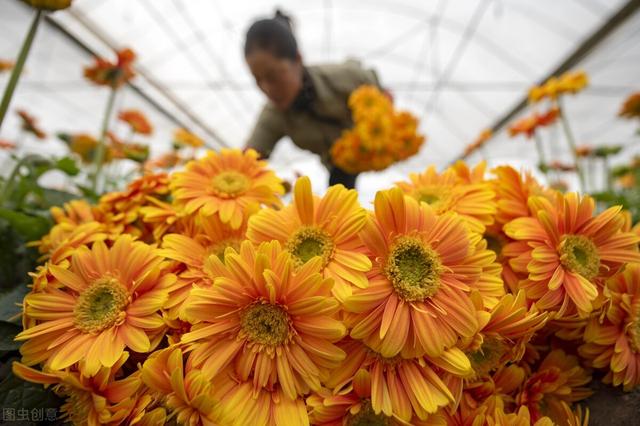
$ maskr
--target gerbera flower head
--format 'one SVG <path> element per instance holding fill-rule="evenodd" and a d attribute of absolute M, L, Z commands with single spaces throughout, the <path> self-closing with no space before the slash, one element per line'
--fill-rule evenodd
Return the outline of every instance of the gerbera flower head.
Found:
<path fill-rule="evenodd" d="M 173 137 L 173 143 L 176 148 L 185 147 L 189 147 L 198 148 L 204 146 L 204 142 L 201 138 L 194 134 L 183 128 L 178 128 L 180 129 L 175 130 Z"/>
<path fill-rule="evenodd" d="M 77 370 L 51 371 L 41 372 L 14 361 L 12 368 L 14 374 L 26 381 L 42 384 L 46 386 L 53 385 L 54 393 L 66 399 L 61 407 L 62 417 L 74 425 L 122 424 L 145 402 L 142 390 L 143 386 L 139 374 L 135 373 L 124 378 L 120 377 L 121 368 L 129 356 L 124 352 L 111 367 L 100 367 L 98 374 L 94 376 L 88 376 Z"/>
<path fill-rule="evenodd" d="M 532 217 L 517 218 L 505 225 L 504 230 L 508 236 L 520 242 L 524 249 L 519 255 L 511 260 L 511 265 L 517 272 L 528 273 L 528 278 L 522 285 L 529 299 L 535 300 L 540 309 L 556 311 L 558 317 L 577 312 L 581 316 L 587 316 L 593 309 L 593 303 L 598 295 L 598 282 L 616 272 L 628 262 L 639 262 L 640 258 L 636 245 L 639 238 L 631 233 L 622 231 L 625 220 L 620 207 L 613 207 L 595 216 L 593 198 L 572 193 L 565 195 L 558 193 L 552 200 L 542 197 L 530 197 L 529 201 Z"/>
<path fill-rule="evenodd" d="M 96 57 L 93 65 L 84 68 L 84 74 L 85 78 L 97 85 L 109 86 L 115 89 L 120 87 L 132 79 L 136 75 L 132 66 L 136 56 L 134 52 L 130 49 L 126 48 L 115 53 L 117 57 L 115 62 L 111 62 L 102 58 Z"/>
<path fill-rule="evenodd" d="M 53 11 L 65 9 L 71 6 L 72 0 L 23 0 L 28 4 L 34 8 L 41 9 L 49 11 Z"/>
<path fill-rule="evenodd" d="M 84 245 L 74 251 L 68 269 L 50 263 L 48 270 L 55 280 L 39 292 L 32 292 L 25 297 L 25 314 L 39 323 L 23 331 L 16 336 L 16 340 L 27 341 L 20 347 L 24 363 L 31 365 L 44 362 L 47 369 L 58 370 L 71 366 L 78 362 L 83 373 L 89 376 L 96 375 L 101 366 L 112 367 L 127 349 L 143 353 L 150 352 L 164 328 L 160 311 L 168 297 L 166 288 L 176 280 L 175 276 L 166 272 L 162 258 L 154 247 L 135 241 L 127 234 L 117 238 L 111 248 L 101 241 L 94 242 L 91 249 Z"/>
<path fill-rule="evenodd" d="M 174 417 L 179 425 L 197 424 L 206 425 L 229 424 L 228 420 L 223 418 L 223 412 L 217 400 L 216 387 L 211 378 L 206 376 L 199 370 L 184 362 L 182 349 L 178 348 L 170 348 L 155 352 L 142 364 L 141 377 L 144 382 L 152 391 L 156 392 L 161 400 L 161 405 L 168 409 L 170 417 Z"/>
<path fill-rule="evenodd" d="M 480 234 L 484 232 L 485 226 L 492 224 L 496 209 L 495 194 L 489 182 L 479 182 L 475 183 L 465 182 L 458 175 L 455 169 L 448 169 L 439 175 L 434 166 L 430 166 L 422 174 L 410 173 L 410 182 L 396 182 L 397 186 L 406 194 L 423 203 L 429 204 L 438 215 L 451 211 L 458 213 L 469 225 L 470 229 L 474 232 Z"/>
<path fill-rule="evenodd" d="M 580 355 L 588 360 L 591 366 L 606 370 L 605 382 L 618 386 L 622 385 L 625 391 L 631 390 L 640 384 L 640 263 L 629 264 L 624 270 L 607 281 L 606 290 L 609 294 L 611 299 L 604 316 L 600 318 L 594 315 L 590 319 L 583 336 L 585 343 L 579 349 Z"/>
<path fill-rule="evenodd" d="M 542 361 L 535 372 L 526 381 L 516 400 L 519 405 L 527 407 L 531 414 L 532 421 L 537 421 L 546 415 L 555 423 L 561 422 L 567 414 L 563 405 L 579 401 L 588 397 L 593 393 L 587 385 L 591 380 L 590 372 L 581 367 L 576 356 L 568 355 L 559 348 L 550 352 Z"/>
<path fill-rule="evenodd" d="M 292 400 L 312 389 L 318 389 L 328 368 L 335 367 L 344 359 L 345 353 L 333 344 L 346 334 L 344 324 L 334 318 L 339 308 L 339 302 L 331 296 L 332 278 L 324 279 L 320 273 L 322 262 L 318 256 L 297 269 L 290 253 L 283 249 L 278 241 L 263 243 L 257 248 L 247 241 L 241 244 L 239 252 L 228 247 L 223 263 L 217 256 L 208 256 L 205 266 L 216 279 L 213 286 L 194 287 L 184 306 L 182 317 L 194 324 L 192 331 L 182 336 L 182 342 L 193 348 L 192 363 L 212 378 L 225 367 L 233 363 L 241 381 L 251 380 L 256 390 L 279 383 L 285 396 Z"/>
<path fill-rule="evenodd" d="M 33 135 L 38 139 L 45 139 L 47 135 L 37 124 L 36 118 L 31 115 L 24 110 L 21 109 L 16 111 L 21 120 L 21 129 Z"/>
<path fill-rule="evenodd" d="M 338 299 L 343 300 L 350 295 L 352 286 L 363 288 L 367 286 L 366 272 L 371 268 L 371 262 L 363 252 L 364 248 L 357 234 L 365 224 L 367 212 L 359 205 L 356 190 L 348 190 L 341 185 L 332 186 L 322 198 L 313 195 L 309 178 L 301 177 L 295 185 L 292 204 L 281 210 L 263 209 L 250 219 L 247 238 L 256 244 L 277 239 L 291 255 L 297 266 L 301 266 L 314 257 L 321 256 L 323 275 L 334 279 L 333 293 Z"/>
<path fill-rule="evenodd" d="M 15 62 L 8 60 L 0 59 L 0 74 L 4 72 L 10 71 L 14 68 L 15 64 Z"/>
<path fill-rule="evenodd" d="M 424 358 L 405 359 L 399 356 L 388 358 L 358 341 L 346 338 L 339 345 L 349 356 L 341 366 L 332 372 L 327 383 L 328 388 L 333 389 L 333 396 L 344 397 L 351 406 L 342 407 L 341 411 L 345 414 L 345 408 L 350 408 L 350 414 L 355 415 L 359 409 L 361 418 L 382 421 L 391 421 L 395 419 L 406 422 L 417 420 L 425 421 L 436 418 L 435 414 L 442 408 L 455 402 L 454 392 L 449 388 L 450 374 L 431 364 Z M 316 406 L 312 415 L 336 415 L 337 411 L 332 408 L 322 409 Z M 329 400 L 338 402 L 341 398 L 332 398 Z"/>
<path fill-rule="evenodd" d="M 185 170 L 172 175 L 171 188 L 175 203 L 189 214 L 199 211 L 207 217 L 218 212 L 223 223 L 229 223 L 234 230 L 241 226 L 244 215 L 244 210 L 254 205 L 280 206 L 282 201 L 277 197 L 285 192 L 280 179 L 270 170 L 266 169 L 266 162 L 258 160 L 259 155 L 254 149 L 249 149 L 244 152 L 238 150 L 224 149 L 219 153 L 211 151 L 202 159 L 193 161 L 187 164 Z"/>
<path fill-rule="evenodd" d="M 374 211 L 360 234 L 374 266 L 368 275 L 370 285 L 364 289 L 356 288 L 344 304 L 348 315 L 352 338 L 363 339 L 367 345 L 389 358 L 403 351 L 405 356 L 418 356 L 425 353 L 434 358 L 442 356 L 446 349 L 453 347 L 460 337 L 473 337 L 479 328 L 475 307 L 468 295 L 482 274 L 482 256 L 475 257 L 475 246 L 471 243 L 465 222 L 453 212 L 437 215 L 427 203 L 419 204 L 415 199 L 405 196 L 399 188 L 377 192 Z M 460 362 L 470 370 L 468 360 L 462 355 Z"/>
<path fill-rule="evenodd" d="M 630 95 L 624 102 L 620 109 L 618 115 L 627 119 L 640 118 L 640 92 L 637 92 Z"/>
<path fill-rule="evenodd" d="M 390 99 L 382 93 L 379 89 L 374 86 L 368 85 L 363 85 L 351 93 L 348 103 L 352 111 L 355 122 L 356 121 L 366 120 L 373 115 L 390 114 L 392 110 L 392 105 Z"/>
<path fill-rule="evenodd" d="M 122 121 L 128 125 L 133 133 L 144 135 L 151 135 L 153 132 L 153 127 L 145 115 L 141 111 L 133 109 L 120 111 L 118 115 L 118 119 Z"/>

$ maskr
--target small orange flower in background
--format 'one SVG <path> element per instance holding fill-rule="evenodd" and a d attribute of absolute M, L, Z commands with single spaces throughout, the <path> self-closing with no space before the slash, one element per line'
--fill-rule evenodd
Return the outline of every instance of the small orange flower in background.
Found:
<path fill-rule="evenodd" d="M 7 60 L 4 60 L 0 59 L 0 73 L 10 71 L 14 68 L 15 64 L 15 62 Z"/>
<path fill-rule="evenodd" d="M 576 147 L 575 153 L 577 157 L 584 158 L 592 156 L 594 154 L 594 150 L 593 146 L 589 145 L 583 145 Z"/>
<path fill-rule="evenodd" d="M 567 94 L 575 94 L 582 90 L 587 86 L 589 82 L 587 74 L 583 71 L 569 71 L 558 77 L 551 77 L 546 82 L 539 86 L 535 86 L 529 90 L 529 103 L 535 103 L 547 98 L 553 100 L 557 99 L 560 95 Z"/>
<path fill-rule="evenodd" d="M 174 133 L 173 138 L 173 142 L 174 146 L 178 147 L 189 147 L 198 148 L 204 146 L 204 141 L 196 135 L 183 128 L 178 128 Z"/>
<path fill-rule="evenodd" d="M 624 102 L 620 109 L 618 116 L 629 119 L 640 118 L 640 92 L 637 92 L 630 95 Z"/>
<path fill-rule="evenodd" d="M 130 126 L 132 132 L 143 135 L 151 135 L 153 132 L 153 128 L 145 115 L 140 111 L 131 109 L 129 110 L 123 110 L 118 114 L 118 118 Z"/>
<path fill-rule="evenodd" d="M 175 204 L 189 215 L 199 211 L 207 217 L 218 212 L 223 223 L 229 223 L 234 230 L 241 226 L 243 218 L 243 211 L 250 207 L 263 205 L 280 206 L 281 202 L 278 196 L 284 193 L 281 181 L 272 171 L 266 168 L 267 163 L 258 159 L 259 155 L 255 150 L 250 149 L 243 152 L 239 150 L 224 149 L 219 153 L 211 151 L 204 158 L 190 162 L 186 165 L 185 170 L 174 174 L 172 179 L 171 186 Z"/>
<path fill-rule="evenodd" d="M 492 129 L 484 129 L 478 136 L 475 141 L 465 147 L 464 156 L 468 156 L 469 155 L 480 148 L 493 137 L 493 133 Z"/>
<path fill-rule="evenodd" d="M 365 224 L 367 213 L 359 204 L 356 190 L 347 190 L 341 185 L 332 186 L 323 198 L 313 196 L 309 177 L 301 177 L 295 184 L 293 201 L 291 205 L 281 210 L 264 209 L 250 219 L 247 237 L 256 245 L 262 242 L 277 240 L 290 252 L 297 265 L 301 266 L 316 256 L 321 256 L 323 276 L 335 279 L 333 290 L 335 296 L 342 301 L 352 294 L 352 285 L 364 289 L 367 285 L 366 273 L 371 267 L 371 262 L 364 252 L 364 248 L 357 234 Z"/>
<path fill-rule="evenodd" d="M 261 244 L 257 249 L 249 242 L 245 240 L 238 251 L 228 249 L 223 263 L 217 256 L 208 256 L 205 266 L 215 278 L 214 286 L 193 287 L 180 317 L 194 324 L 190 332 L 182 336 L 181 342 L 192 348 L 190 362 L 210 377 L 214 377 L 228 366 L 232 365 L 242 381 L 251 381 L 255 392 L 279 384 L 285 397 L 290 400 L 320 388 L 321 380 L 327 377 L 327 369 L 337 367 L 345 357 L 345 353 L 334 344 L 346 334 L 345 326 L 335 318 L 340 306 L 330 293 L 334 281 L 321 277 L 321 258 L 316 258 L 296 269 L 290 254 L 281 248 L 280 243 L 276 241 Z"/>
<path fill-rule="evenodd" d="M 109 249 L 102 241 L 94 242 L 91 249 L 81 246 L 74 252 L 68 269 L 53 264 L 48 267 L 54 279 L 43 291 L 25 296 L 26 315 L 36 320 L 38 324 L 21 332 L 15 339 L 26 342 L 20 347 L 24 364 L 31 365 L 44 362 L 45 368 L 60 370 L 80 362 L 80 370 L 89 377 L 97 374 L 101 367 L 112 367 L 127 349 L 146 354 L 158 344 L 157 337 L 161 337 L 164 325 L 159 313 L 168 297 L 166 288 L 175 281 L 175 276 L 165 272 L 162 257 L 158 256 L 156 249 L 141 242 L 134 242 L 130 236 L 120 236 Z"/>
<path fill-rule="evenodd" d="M 62 10 L 60 9 L 65 9 L 71 6 L 72 0 L 24 0 L 26 3 L 35 8 L 40 9 L 51 11 Z"/>
<path fill-rule="evenodd" d="M 178 153 L 172 151 L 164 154 L 158 157 L 148 160 L 143 163 L 143 168 L 145 173 L 153 173 L 156 169 L 160 169 L 167 170 L 175 167 L 185 161 Z"/>
<path fill-rule="evenodd" d="M 15 143 L 12 142 L 7 140 L 1 139 L 0 140 L 0 149 L 5 150 L 12 150 L 16 148 L 16 147 Z"/>
<path fill-rule="evenodd" d="M 98 85 L 108 86 L 114 88 L 118 88 L 125 84 L 135 76 L 135 73 L 132 66 L 136 56 L 134 52 L 130 49 L 124 49 L 116 52 L 117 58 L 114 63 L 102 58 L 96 58 L 93 65 L 84 68 L 84 76 L 92 82 Z"/>
<path fill-rule="evenodd" d="M 558 193 L 552 200 L 540 196 L 528 198 L 533 217 L 518 217 L 504 226 L 505 234 L 517 241 L 506 246 L 513 253 L 519 253 L 510 260 L 510 265 L 518 272 L 528 274 L 528 278 L 521 283 L 529 299 L 535 300 L 540 309 L 557 311 L 557 317 L 574 314 L 585 317 L 593 310 L 602 280 L 619 270 L 627 262 L 640 262 L 640 255 L 636 246 L 638 238 L 629 232 L 623 232 L 624 218 L 619 207 L 614 207 L 594 216 L 595 205 L 592 197 L 569 193 L 565 195 Z"/>
<path fill-rule="evenodd" d="M 45 139 L 47 135 L 44 131 L 39 128 L 37 124 L 37 120 L 31 115 L 24 110 L 21 109 L 16 111 L 21 120 L 21 129 L 26 132 L 33 134 L 36 138 L 41 139 Z"/>
<path fill-rule="evenodd" d="M 513 137 L 523 133 L 527 138 L 531 138 L 539 127 L 545 127 L 555 123 L 559 115 L 559 110 L 557 107 L 553 107 L 549 110 L 542 114 L 535 112 L 530 116 L 522 118 L 509 127 L 508 131 L 510 136 Z"/>
<path fill-rule="evenodd" d="M 611 295 L 611 302 L 605 310 L 605 317 L 592 316 L 584 333 L 584 339 L 586 343 L 579 348 L 580 355 L 587 359 L 592 367 L 604 370 L 607 374 L 604 379 L 606 383 L 611 383 L 615 386 L 623 386 L 625 390 L 631 390 L 640 384 L 640 264 L 636 263 L 628 266 L 625 270 L 610 279 L 606 285 L 606 291 Z"/>
<path fill-rule="evenodd" d="M 558 160 L 552 160 L 548 165 L 548 169 L 560 172 L 572 172 L 576 171 L 576 166 L 573 164 L 568 163 L 564 163 Z"/>

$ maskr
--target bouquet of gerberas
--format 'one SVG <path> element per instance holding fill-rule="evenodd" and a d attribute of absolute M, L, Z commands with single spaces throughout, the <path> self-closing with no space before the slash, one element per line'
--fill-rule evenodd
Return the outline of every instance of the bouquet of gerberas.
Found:
<path fill-rule="evenodd" d="M 417 153 L 424 141 L 424 137 L 417 133 L 418 122 L 414 116 L 407 111 L 395 111 L 389 98 L 374 86 L 364 85 L 355 90 L 350 96 L 348 101 L 354 122 L 354 127 L 343 132 L 342 136 L 332 145 L 331 154 L 332 160 L 335 165 L 347 172 L 354 173 L 376 170 L 383 170 L 396 162 L 404 160 Z"/>
<path fill-rule="evenodd" d="M 291 205 L 281 205 L 282 183 L 254 151 L 224 150 L 193 161 L 171 175 L 147 175 L 132 182 L 125 191 L 104 195 L 95 206 L 76 200 L 52 211 L 57 224 L 37 243 L 44 263 L 33 273 L 33 284 L 22 305 L 21 361 L 13 364 L 14 373 L 25 380 L 50 386 L 67 401 L 60 408 L 73 424 L 298 425 L 517 425 L 585 424 L 589 415 L 574 403 L 588 397 L 592 368 L 604 371 L 606 381 L 629 390 L 640 383 L 640 238 L 625 214 L 616 206 L 596 215 L 591 198 L 542 188 L 532 177 L 501 166 L 488 178 L 483 164 L 471 170 L 462 162 L 438 174 L 433 167 L 377 194 L 372 212 L 360 207 L 356 191 L 333 185 L 322 197 L 313 194 L 309 178 L 302 177 L 295 183 Z"/>

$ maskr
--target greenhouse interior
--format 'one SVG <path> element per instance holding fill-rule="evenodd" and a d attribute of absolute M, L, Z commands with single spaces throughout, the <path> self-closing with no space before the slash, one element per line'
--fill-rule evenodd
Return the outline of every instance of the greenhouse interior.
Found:
<path fill-rule="evenodd" d="M 301 425 L 612 426 L 637 424 L 640 411 L 640 0 L 325 0 L 265 2 L 204 0 L 1 0 L 0 15 L 0 424 L 294 426 Z"/>

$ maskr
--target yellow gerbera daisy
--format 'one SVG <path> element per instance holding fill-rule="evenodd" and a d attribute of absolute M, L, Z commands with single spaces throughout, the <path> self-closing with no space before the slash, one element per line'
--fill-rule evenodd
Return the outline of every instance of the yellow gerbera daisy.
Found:
<path fill-rule="evenodd" d="M 459 177 L 454 169 L 445 170 L 442 174 L 438 174 L 434 166 L 430 166 L 421 174 L 413 173 L 409 174 L 410 182 L 397 182 L 396 185 L 408 195 L 419 201 L 430 205 L 437 214 L 453 211 L 462 216 L 469 225 L 472 231 L 481 234 L 485 231 L 485 226 L 493 223 L 496 211 L 495 194 L 488 182 L 467 183 Z"/>
<path fill-rule="evenodd" d="M 271 171 L 266 168 L 266 162 L 258 160 L 259 155 L 254 149 L 249 149 L 244 152 L 238 150 L 224 149 L 219 153 L 211 151 L 202 159 L 189 162 L 186 166 L 184 171 L 173 174 L 171 182 L 172 193 L 175 203 L 189 214 L 199 211 L 206 216 L 219 212 L 222 222 L 230 224 L 232 228 L 239 228 L 242 224 L 244 209 L 253 204 L 275 206 L 281 206 L 278 196 L 285 193 L 280 179 Z"/>
<path fill-rule="evenodd" d="M 224 419 L 222 408 L 218 403 L 215 384 L 199 370 L 191 367 L 189 363 L 184 363 L 182 350 L 178 348 L 169 348 L 152 354 L 143 364 L 141 374 L 143 382 L 152 390 L 158 393 L 161 405 L 165 407 L 180 425 L 195 425 L 214 426 L 220 424 L 229 424 L 228 420 Z"/>
<path fill-rule="evenodd" d="M 640 264 L 636 263 L 628 265 L 626 269 L 610 279 L 606 285 L 606 291 L 610 296 L 611 300 L 603 318 L 593 315 L 586 328 L 583 336 L 586 343 L 579 348 L 579 354 L 588 360 L 591 366 L 607 371 L 604 381 L 615 386 L 623 385 L 624 390 L 628 391 L 640 385 Z"/>
<path fill-rule="evenodd" d="M 328 388 L 333 389 L 334 395 L 340 395 L 345 391 L 356 389 L 363 395 L 362 404 L 363 414 L 381 420 L 392 417 L 408 423 L 413 417 L 426 421 L 441 408 L 455 402 L 454 396 L 446 383 L 448 374 L 428 363 L 425 358 L 404 359 L 399 356 L 388 358 L 355 340 L 345 339 L 339 345 L 349 356 L 339 368 L 332 372 L 327 383 Z"/>
<path fill-rule="evenodd" d="M 63 414 L 63 418 L 75 425 L 84 425 L 95 426 L 107 424 L 111 425 L 132 424 L 126 420 L 131 418 L 133 413 L 141 411 L 149 401 L 141 392 L 143 386 L 139 374 L 135 373 L 125 378 L 116 378 L 128 357 L 128 353 L 123 353 L 111 367 L 99 367 L 99 373 L 92 377 L 87 376 L 78 371 L 57 371 L 41 372 L 14 361 L 12 368 L 14 374 L 26 381 L 47 385 L 54 385 L 54 392 L 66 400 L 60 408 Z"/>
<path fill-rule="evenodd" d="M 278 240 L 291 255 L 298 267 L 317 255 L 322 258 L 322 271 L 323 275 L 334 279 L 333 293 L 340 301 L 351 295 L 352 285 L 363 289 L 367 286 L 366 272 L 371 268 L 371 262 L 363 252 L 364 248 L 357 234 L 365 224 L 367 213 L 358 203 L 356 190 L 346 190 L 341 184 L 331 187 L 323 198 L 313 196 L 309 177 L 302 177 L 296 181 L 292 205 L 278 211 L 265 208 L 250 219 L 247 234 L 248 239 L 256 245 L 264 241 Z"/>
<path fill-rule="evenodd" d="M 553 200 L 542 197 L 530 197 L 529 205 L 534 217 L 517 218 L 504 226 L 505 234 L 517 241 L 508 245 L 521 247 L 519 256 L 511 259 L 510 263 L 514 270 L 528 274 L 528 279 L 521 284 L 529 299 L 533 299 L 541 310 L 557 311 L 557 316 L 561 317 L 576 313 L 585 318 L 593 309 L 593 303 L 598 295 L 598 281 L 614 273 L 628 262 L 640 262 L 640 254 L 637 250 L 638 237 L 630 232 L 623 232 L 624 216 L 620 214 L 621 207 L 612 207 L 594 217 L 595 204 L 592 198 L 573 193 L 565 194 L 557 193 Z"/>
<path fill-rule="evenodd" d="M 375 214 L 370 217 L 360 235 L 369 252 L 374 268 L 368 273 L 369 287 L 364 289 L 354 289 L 354 294 L 343 303 L 348 314 L 347 321 L 352 326 L 351 337 L 364 340 L 367 346 L 374 348 L 386 357 L 392 357 L 403 351 L 404 356 L 418 356 L 425 353 L 432 357 L 441 357 L 445 349 L 453 347 L 460 337 L 472 338 L 479 330 L 475 307 L 468 294 L 483 273 L 482 255 L 474 261 L 469 260 L 476 254 L 463 220 L 453 212 L 438 216 L 430 206 L 403 195 L 399 188 L 380 192 L 375 197 Z"/>
<path fill-rule="evenodd" d="M 135 241 L 129 235 L 118 237 L 110 249 L 101 241 L 94 243 L 91 249 L 83 245 L 74 252 L 68 269 L 53 265 L 48 266 L 49 271 L 56 280 L 39 292 L 34 292 L 25 296 L 25 314 L 39 323 L 23 331 L 16 336 L 16 340 L 26 341 L 20 348 L 24 361 L 28 366 L 45 361 L 45 367 L 55 370 L 63 369 L 80 361 L 83 373 L 89 376 L 96 374 L 102 366 L 110 367 L 116 363 L 126 348 L 143 353 L 150 351 L 164 328 L 164 323 L 159 312 L 168 298 L 167 289 L 175 280 L 175 275 L 166 272 L 162 258 L 154 247 Z"/>
<path fill-rule="evenodd" d="M 345 336 L 346 331 L 343 323 L 333 318 L 339 308 L 339 302 L 330 295 L 334 280 L 324 279 L 320 273 L 322 260 L 318 257 L 296 269 L 290 254 L 276 241 L 261 244 L 257 249 L 246 240 L 238 252 L 228 247 L 223 264 L 217 256 L 209 256 L 205 265 L 216 278 L 213 287 L 194 287 L 185 303 L 182 316 L 194 324 L 192 331 L 182 337 L 182 343 L 193 343 L 192 362 L 208 376 L 213 377 L 225 367 L 233 363 L 241 381 L 252 380 L 255 390 L 279 383 L 285 396 L 292 400 L 312 389 L 318 389 L 327 369 L 338 365 L 346 354 L 332 343 Z"/>

